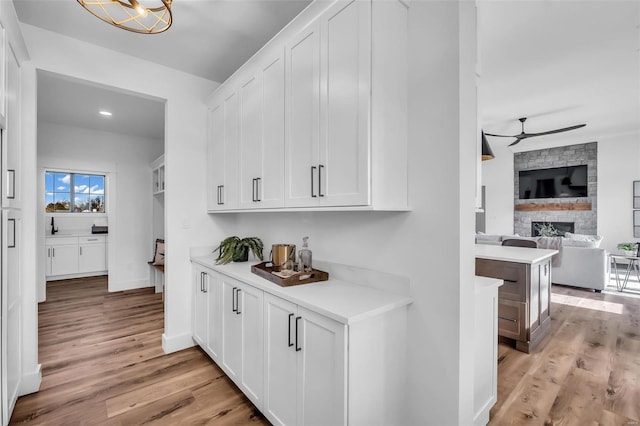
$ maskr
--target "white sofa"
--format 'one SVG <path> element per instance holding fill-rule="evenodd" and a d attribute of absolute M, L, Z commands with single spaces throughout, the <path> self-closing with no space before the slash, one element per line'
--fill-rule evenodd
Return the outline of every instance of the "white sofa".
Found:
<path fill-rule="evenodd" d="M 610 266 L 606 250 L 581 241 L 563 237 L 562 244 L 560 264 L 552 267 L 552 283 L 590 289 L 600 292 L 608 285 L 610 274 Z M 500 235 L 476 234 L 476 244 L 488 244 L 501 245 L 503 239 L 518 239 L 539 240 L 535 237 L 523 237 L 515 235 Z"/>

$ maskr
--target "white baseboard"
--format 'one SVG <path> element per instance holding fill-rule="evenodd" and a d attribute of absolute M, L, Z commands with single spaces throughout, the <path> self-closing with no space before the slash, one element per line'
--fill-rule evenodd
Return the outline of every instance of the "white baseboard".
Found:
<path fill-rule="evenodd" d="M 162 336 L 162 345 L 163 351 L 167 354 L 175 352 L 191 347 L 195 346 L 195 343 L 190 333 L 170 337 L 163 333 Z"/>
<path fill-rule="evenodd" d="M 108 290 L 109 292 L 113 292 L 130 290 L 149 287 L 153 287 L 152 286 L 147 277 L 145 279 L 123 282 L 113 282 L 109 281 Z"/>
<path fill-rule="evenodd" d="M 42 368 L 41 364 L 37 364 L 36 370 L 32 372 L 26 374 L 22 376 L 21 382 L 18 391 L 19 396 L 21 396 L 37 392 L 39 391 L 42 379 Z"/>

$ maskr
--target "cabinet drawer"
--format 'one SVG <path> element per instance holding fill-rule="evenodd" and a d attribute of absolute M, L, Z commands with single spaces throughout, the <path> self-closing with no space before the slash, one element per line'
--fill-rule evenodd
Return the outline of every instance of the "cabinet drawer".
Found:
<path fill-rule="evenodd" d="M 528 271 L 528 265 L 510 262 L 482 259 L 476 259 L 476 275 L 501 279 L 504 281 L 504 285 L 499 288 L 499 298 L 525 302 L 527 299 L 527 292 L 526 287 Z"/>
<path fill-rule="evenodd" d="M 78 237 L 73 236 L 75 237 L 52 237 L 46 238 L 46 245 L 49 246 L 73 245 L 78 245 Z"/>
<path fill-rule="evenodd" d="M 105 238 L 107 237 L 103 236 L 88 236 L 84 237 L 79 237 L 78 239 L 80 244 L 99 244 L 105 243 L 106 239 Z"/>
<path fill-rule="evenodd" d="M 525 341 L 527 340 L 526 331 L 526 304 L 521 302 L 517 302 L 500 298 L 498 301 L 498 334 L 502 336 L 518 340 Z"/>

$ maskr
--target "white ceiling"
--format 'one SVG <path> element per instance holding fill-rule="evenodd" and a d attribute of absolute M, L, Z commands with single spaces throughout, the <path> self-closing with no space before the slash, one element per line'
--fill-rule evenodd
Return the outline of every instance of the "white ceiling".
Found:
<path fill-rule="evenodd" d="M 529 117 L 525 127 L 526 132 L 536 132 L 586 123 L 584 128 L 564 133 L 528 139 L 513 147 L 514 151 L 538 149 L 543 146 L 598 141 L 617 135 L 637 136 L 639 116 L 639 45 L 638 24 L 640 14 L 638 1 L 582 1 L 560 0 L 532 1 L 503 1 L 481 0 L 478 7 L 479 43 L 479 121 L 485 132 L 512 135 L 520 133 L 519 117 Z M 511 138 L 488 138 L 492 146 L 506 145 L 512 142 Z"/>
<path fill-rule="evenodd" d="M 520 132 L 519 117 L 527 116 L 526 132 L 535 132 L 585 123 L 586 127 L 575 131 L 525 140 L 513 150 L 537 149 L 547 144 L 563 144 L 600 141 L 612 135 L 637 135 L 640 112 L 638 30 L 640 1 L 608 0 L 587 1 L 569 0 L 478 0 L 479 120 L 483 129 L 488 133 L 516 134 Z M 72 0 L 13 0 L 20 21 L 83 40 L 219 82 L 223 81 L 308 4 L 309 0 L 175 0 L 173 4 L 174 25 L 164 34 L 142 35 L 121 30 L 100 21 Z M 147 108 L 136 108 L 121 114 L 116 111 L 132 102 L 131 95 L 117 92 L 104 93 L 94 86 L 78 85 L 52 75 L 43 77 L 39 87 L 42 103 L 39 107 L 40 116 L 70 124 L 77 120 L 84 127 L 94 126 L 84 113 L 97 110 L 102 99 L 110 99 L 114 106 L 113 124 L 118 117 L 126 117 L 151 129 L 147 137 L 157 137 L 158 124 L 153 120 L 164 120 L 163 109 L 158 104 L 149 109 L 158 112 L 158 118 L 136 116 L 136 112 Z M 512 139 L 490 138 L 491 146 L 507 145 Z M 118 129 L 126 129 L 130 125 L 118 121 Z M 103 120 L 97 122 L 101 130 L 106 130 Z M 69 101 L 61 104 L 61 91 Z M 47 87 L 60 84 L 63 88 Z"/>
<path fill-rule="evenodd" d="M 311 0 L 175 0 L 172 7 L 173 25 L 166 33 L 149 35 L 133 33 L 116 28 L 99 20 L 84 9 L 74 0 L 13 0 L 19 21 L 82 40 L 217 82 L 222 82 L 228 77 L 309 4 Z M 161 101 L 142 98 L 137 95 L 48 73 L 38 73 L 38 108 L 39 120 L 163 140 L 164 126 L 164 105 Z M 111 107 L 113 115 L 109 120 L 97 115 L 98 109 Z"/>

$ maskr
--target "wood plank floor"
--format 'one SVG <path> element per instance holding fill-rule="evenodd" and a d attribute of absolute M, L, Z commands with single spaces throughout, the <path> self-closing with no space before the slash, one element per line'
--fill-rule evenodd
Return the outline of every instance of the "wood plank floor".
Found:
<path fill-rule="evenodd" d="M 529 354 L 520 353 L 506 343 L 500 343 L 498 351 L 498 400 L 491 412 L 491 425 L 640 425 L 640 297 L 624 297 L 617 294 L 595 293 L 586 290 L 554 285 L 552 289 L 552 333 L 535 353 Z"/>
<path fill-rule="evenodd" d="M 164 354 L 161 347 L 161 335 L 163 331 L 163 305 L 160 294 L 154 294 L 153 288 L 113 293 L 108 293 L 106 276 L 51 282 L 47 283 L 47 302 L 39 304 L 39 357 L 43 370 L 43 378 L 40 392 L 19 398 L 9 424 L 58 425 L 134 425 L 148 424 L 167 425 L 183 424 L 198 425 L 269 424 L 263 416 L 212 361 L 200 349 L 192 348 L 168 355 Z"/>

